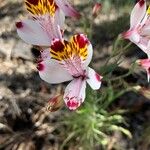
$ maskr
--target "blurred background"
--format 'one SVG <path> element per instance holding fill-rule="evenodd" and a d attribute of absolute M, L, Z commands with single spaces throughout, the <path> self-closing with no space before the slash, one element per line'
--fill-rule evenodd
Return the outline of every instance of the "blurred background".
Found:
<path fill-rule="evenodd" d="M 87 98 L 79 110 L 73 112 L 68 110 L 65 106 L 54 112 L 47 111 L 47 109 L 49 99 L 63 91 L 67 83 L 58 85 L 50 85 L 40 79 L 36 67 L 36 62 L 40 52 L 35 48 L 21 40 L 16 33 L 15 22 L 27 18 L 28 13 L 25 8 L 23 0 L 0 0 L 0 150 L 77 150 L 150 150 L 150 91 L 146 76 L 146 72 L 139 67 L 132 68 L 131 64 L 134 60 L 139 59 L 146 58 L 146 56 L 139 48 L 125 40 L 121 40 L 117 44 L 118 35 L 129 28 L 130 13 L 136 2 L 135 0 L 101 0 L 97 1 L 87 0 L 74 0 L 70 1 L 77 10 L 81 12 L 81 17 L 79 20 L 71 18 L 67 18 L 65 28 L 66 28 L 65 35 L 67 38 L 76 33 L 83 33 L 87 34 L 94 48 L 94 54 L 91 66 L 104 76 L 104 80 L 102 84 L 102 88 L 96 92 L 91 92 L 89 87 L 87 90 Z M 92 16 L 92 9 L 95 2 L 100 2 L 102 6 L 97 16 Z M 124 47 L 129 44 L 127 51 L 121 51 Z M 115 51 L 115 55 L 110 58 L 112 51 Z M 120 63 L 115 64 L 116 60 Z M 108 65 L 107 60 L 110 60 Z"/>

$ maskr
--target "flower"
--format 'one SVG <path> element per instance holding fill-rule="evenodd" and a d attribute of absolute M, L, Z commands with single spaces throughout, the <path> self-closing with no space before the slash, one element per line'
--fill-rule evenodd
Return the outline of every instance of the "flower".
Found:
<path fill-rule="evenodd" d="M 64 93 L 63 100 L 64 98 L 65 103 L 70 110 L 74 110 L 78 108 L 83 102 L 85 98 L 86 82 L 91 86 L 91 88 L 95 90 L 100 88 L 102 76 L 101 76 L 88 66 L 91 60 L 93 52 L 92 46 L 90 42 L 85 35 L 81 34 L 80 34 L 72 36 L 70 40 L 70 41 L 55 39 L 54 39 L 50 48 L 50 57 L 47 57 L 40 62 L 38 64 L 38 68 L 40 77 L 45 81 L 49 83 L 54 84 L 61 83 L 67 81 L 71 81 L 66 88 Z"/>
<path fill-rule="evenodd" d="M 27 10 L 29 11 L 32 17 L 29 19 L 17 22 L 16 25 L 18 34 L 22 40 L 23 39 L 26 42 L 30 44 L 41 46 L 50 46 L 51 44 L 52 39 L 56 38 L 61 39 L 62 37 L 62 33 L 61 33 L 64 29 L 64 25 L 65 15 L 75 17 L 79 17 L 79 13 L 65 0 L 26 0 L 25 2 Z"/>
<path fill-rule="evenodd" d="M 139 47 L 150 57 L 150 6 L 146 12 L 146 4 L 145 0 L 139 0 L 137 4 L 134 7 L 131 13 L 130 18 L 130 29 L 126 32 L 123 33 L 123 37 L 126 39 L 128 39 L 132 42 L 134 43 Z"/>
<path fill-rule="evenodd" d="M 26 7 L 29 12 L 33 15 L 35 16 L 37 15 L 41 16 L 39 15 L 51 14 L 49 15 L 54 16 L 54 14 L 60 11 L 61 11 L 67 16 L 76 17 L 80 17 L 80 14 L 71 6 L 67 0 L 25 0 Z"/>
<path fill-rule="evenodd" d="M 137 63 L 145 69 L 147 73 L 147 78 L 149 83 L 150 77 L 150 58 L 147 59 L 141 59 L 136 61 Z"/>

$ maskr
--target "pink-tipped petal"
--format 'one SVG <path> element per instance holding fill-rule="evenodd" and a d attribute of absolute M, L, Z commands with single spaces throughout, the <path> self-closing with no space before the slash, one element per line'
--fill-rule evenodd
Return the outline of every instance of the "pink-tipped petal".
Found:
<path fill-rule="evenodd" d="M 139 1 L 134 7 L 131 13 L 130 20 L 130 28 L 136 27 L 142 20 L 143 19 L 145 14 L 146 14 L 146 4 L 145 0 L 139 0 Z"/>
<path fill-rule="evenodd" d="M 88 67 L 87 73 L 88 71 L 88 77 L 87 82 L 91 87 L 93 90 L 96 90 L 100 88 L 101 84 L 102 76 L 101 76 L 92 69 L 93 68 Z"/>
<path fill-rule="evenodd" d="M 65 102 L 67 106 L 70 110 L 74 110 L 78 108 L 83 102 L 85 98 L 86 82 L 86 81 L 81 78 L 83 77 L 78 77 L 80 78 L 76 78 L 71 81 L 68 85 L 65 90 L 64 99 Z"/>
<path fill-rule="evenodd" d="M 63 68 L 63 67 L 54 60 L 50 59 L 46 59 L 46 60 L 39 62 L 37 68 L 39 70 L 39 74 L 41 78 L 42 79 L 47 82 L 53 84 L 61 83 L 67 81 L 71 80 L 73 79 L 71 75 L 64 69 Z"/>
<path fill-rule="evenodd" d="M 35 45 L 46 46 L 50 45 L 51 42 L 48 36 L 41 27 L 39 23 L 37 22 L 35 21 L 37 20 L 30 20 L 29 19 L 19 22 L 16 23 L 17 31 L 18 34 L 20 38 L 26 42 L 27 43 Z"/>
<path fill-rule="evenodd" d="M 79 18 L 80 16 L 80 15 L 70 4 L 67 0 L 55 0 L 55 1 L 58 6 L 65 14 L 67 16 L 75 17 Z"/>

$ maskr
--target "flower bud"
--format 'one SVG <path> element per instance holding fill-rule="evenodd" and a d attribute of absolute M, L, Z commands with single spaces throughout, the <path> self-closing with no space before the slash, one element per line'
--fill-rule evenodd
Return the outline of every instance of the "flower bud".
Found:
<path fill-rule="evenodd" d="M 63 96 L 62 95 L 58 95 L 54 97 L 49 100 L 48 103 L 46 107 L 47 111 L 53 112 L 58 110 L 59 109 L 63 106 Z"/>
<path fill-rule="evenodd" d="M 99 9 L 100 10 L 102 6 L 101 3 L 95 3 L 95 4 L 92 11 L 93 16 L 96 17 L 98 14 Z"/>

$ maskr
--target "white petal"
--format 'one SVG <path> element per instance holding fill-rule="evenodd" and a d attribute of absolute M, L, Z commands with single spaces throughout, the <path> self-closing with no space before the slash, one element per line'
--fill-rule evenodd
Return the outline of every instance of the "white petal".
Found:
<path fill-rule="evenodd" d="M 64 12 L 61 12 L 63 11 L 58 8 L 55 13 L 55 20 L 56 24 L 60 26 L 61 29 L 64 29 L 65 16 Z"/>
<path fill-rule="evenodd" d="M 149 41 L 147 46 L 146 53 L 149 59 L 150 59 L 150 41 Z"/>
<path fill-rule="evenodd" d="M 51 57 L 50 54 L 50 48 L 46 48 L 48 49 L 43 49 L 45 50 L 41 51 L 41 56 L 42 60 L 46 60 L 49 59 L 49 61 Z"/>
<path fill-rule="evenodd" d="M 130 20 L 130 28 L 132 28 L 136 26 L 141 22 L 144 17 L 144 16 L 146 13 L 146 4 L 145 0 L 140 0 L 134 7 L 131 13 Z"/>
<path fill-rule="evenodd" d="M 48 14 L 46 15 L 45 15 L 44 19 L 41 21 L 40 22 L 47 33 L 50 39 L 52 40 L 56 38 L 60 39 L 61 41 L 62 37 L 61 30 L 60 29 L 60 25 L 57 23 L 60 23 L 61 21 L 58 22 L 58 19 L 61 19 L 56 17 L 58 16 L 51 17 L 53 16 L 49 16 Z M 56 12 L 58 12 L 57 10 Z"/>
<path fill-rule="evenodd" d="M 140 40 L 138 43 L 134 43 L 137 44 L 137 45 L 142 51 L 143 49 L 143 53 L 144 51 L 149 57 L 150 55 L 150 40 L 146 37 L 142 37 L 141 35 Z"/>
<path fill-rule="evenodd" d="M 80 14 L 71 6 L 67 0 L 55 0 L 56 3 L 60 9 L 64 12 L 66 16 L 76 17 L 80 17 Z"/>
<path fill-rule="evenodd" d="M 150 25 L 148 26 L 143 27 L 141 31 L 141 35 L 146 36 L 144 35 L 149 36 L 150 36 Z"/>
<path fill-rule="evenodd" d="M 139 43 L 140 39 L 140 35 L 135 31 L 132 31 L 130 36 L 129 37 L 130 41 L 136 44 Z"/>
<path fill-rule="evenodd" d="M 89 64 L 91 61 L 93 54 L 93 48 L 91 44 L 89 44 L 88 47 L 88 54 L 87 58 L 84 63 L 83 66 L 86 68 Z"/>
<path fill-rule="evenodd" d="M 49 83 L 54 84 L 60 83 L 71 80 L 73 79 L 71 75 L 64 69 L 63 68 L 63 67 L 54 60 L 50 59 L 47 59 L 39 63 L 37 69 L 38 67 L 40 77 L 45 81 Z"/>
<path fill-rule="evenodd" d="M 76 78 L 71 81 L 68 85 L 65 90 L 64 99 L 65 102 L 67 106 L 70 110 L 74 110 L 78 108 L 83 102 L 85 98 L 86 82 L 87 81 L 83 80 L 80 76 L 79 78 Z"/>
<path fill-rule="evenodd" d="M 16 23 L 17 31 L 17 32 L 21 39 L 25 41 L 27 43 L 35 45 L 45 46 L 49 46 L 51 42 L 51 41 L 48 36 L 46 32 L 45 34 L 45 32 L 41 27 L 39 23 L 35 20 L 30 20 L 29 19 L 19 22 Z"/>
<path fill-rule="evenodd" d="M 88 67 L 87 73 L 88 71 L 88 77 L 87 81 L 89 85 L 90 85 L 93 90 L 96 90 L 100 88 L 101 84 L 101 82 L 102 76 L 101 76 L 92 69 L 93 68 Z"/>

